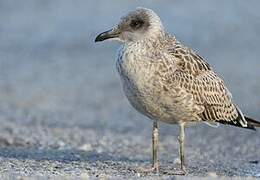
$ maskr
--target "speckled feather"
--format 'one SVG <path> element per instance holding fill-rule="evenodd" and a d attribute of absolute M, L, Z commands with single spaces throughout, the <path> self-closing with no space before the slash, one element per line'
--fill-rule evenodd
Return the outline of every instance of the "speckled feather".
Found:
<path fill-rule="evenodd" d="M 146 18 L 151 22 L 154 20 L 161 23 L 154 23 L 145 29 L 147 32 L 141 35 L 137 33 L 132 37 L 139 37 L 139 39 L 133 38 L 129 41 L 125 40 L 124 46 L 120 49 L 117 64 L 117 68 L 123 83 L 124 91 L 128 99 L 135 109 L 152 119 L 163 121 L 167 123 L 178 123 L 185 122 L 185 123 L 202 121 L 213 122 L 219 122 L 243 127 L 247 127 L 247 122 L 241 111 L 232 101 L 231 94 L 225 85 L 223 80 L 215 73 L 210 65 L 200 56 L 191 49 L 183 45 L 172 36 L 165 32 L 158 16 L 150 10 L 143 9 L 142 14 L 146 14 Z M 135 11 L 135 17 L 138 16 L 138 11 Z M 126 18 L 131 19 L 131 14 Z"/>
<path fill-rule="evenodd" d="M 196 105 L 201 106 L 204 110 L 199 116 L 201 120 L 210 121 L 224 120 L 228 121 L 237 120 L 238 114 L 236 107 L 232 102 L 231 98 L 231 94 L 226 87 L 223 80 L 214 72 L 208 63 L 204 61 L 202 57 L 197 54 L 192 50 L 184 46 L 180 42 L 174 41 L 169 42 L 169 46 L 173 46 L 174 47 L 169 49 L 174 61 L 176 61 L 177 69 L 170 78 L 173 84 L 177 84 L 188 93 L 192 95 Z"/>

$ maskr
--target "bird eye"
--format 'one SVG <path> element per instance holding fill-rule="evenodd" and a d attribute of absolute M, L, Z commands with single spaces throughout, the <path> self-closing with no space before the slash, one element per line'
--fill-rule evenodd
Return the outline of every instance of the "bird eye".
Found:
<path fill-rule="evenodd" d="M 130 24 L 131 27 L 135 29 L 137 29 L 141 27 L 144 23 L 142 20 L 132 20 Z"/>

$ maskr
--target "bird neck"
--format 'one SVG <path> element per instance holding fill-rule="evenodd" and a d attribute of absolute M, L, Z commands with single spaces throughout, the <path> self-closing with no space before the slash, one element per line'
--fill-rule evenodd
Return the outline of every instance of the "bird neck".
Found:
<path fill-rule="evenodd" d="M 149 48 L 149 46 L 153 46 L 157 44 L 162 44 L 162 42 L 164 42 L 166 38 L 167 34 L 165 32 L 161 31 L 153 34 L 151 34 L 147 35 L 142 37 L 142 38 L 137 41 L 126 42 L 127 47 L 128 46 L 135 45 L 140 45 L 144 48 L 148 46 Z"/>

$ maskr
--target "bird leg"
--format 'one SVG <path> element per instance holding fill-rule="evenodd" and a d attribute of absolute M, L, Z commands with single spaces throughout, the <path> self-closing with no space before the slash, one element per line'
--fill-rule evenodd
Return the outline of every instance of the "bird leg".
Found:
<path fill-rule="evenodd" d="M 155 173 L 159 174 L 159 170 L 158 151 L 159 135 L 158 122 L 156 121 L 155 120 L 153 124 L 152 143 L 152 156 L 153 162 L 152 167 L 146 168 L 140 168 L 139 167 L 138 172 L 142 173 L 146 173 L 157 172 Z M 181 123 L 180 126 L 180 130 L 178 138 L 179 142 L 179 151 L 181 164 L 181 168 L 180 171 L 174 172 L 166 172 L 162 171 L 163 174 L 172 175 L 186 175 L 187 173 L 185 166 L 184 146 L 185 142 L 185 133 L 184 129 L 185 127 L 185 123 Z"/>
<path fill-rule="evenodd" d="M 143 168 L 139 169 L 139 172 L 144 173 L 149 173 L 154 172 L 159 173 L 159 169 L 158 152 L 159 135 L 158 122 L 155 120 L 153 123 L 152 140 L 152 160 L 153 162 L 152 167 L 147 168 Z"/>
<path fill-rule="evenodd" d="M 159 168 L 158 153 L 159 136 L 158 122 L 156 121 L 154 121 L 153 126 L 152 142 L 152 146 L 153 150 L 152 149 L 153 162 L 153 166 L 154 170 L 158 173 L 159 172 Z"/>
<path fill-rule="evenodd" d="M 184 129 L 185 123 L 181 123 L 180 125 L 180 129 L 178 138 L 179 144 L 179 153 L 181 164 L 181 166 L 180 171 L 168 172 L 163 172 L 164 174 L 171 175 L 186 175 L 187 173 L 186 169 L 185 168 L 185 163 L 184 148 L 185 138 L 185 134 Z"/>
<path fill-rule="evenodd" d="M 185 124 L 186 123 L 181 123 L 180 126 L 180 130 L 178 139 L 179 141 L 179 150 L 181 165 L 181 170 L 183 173 L 184 174 L 188 173 L 186 172 L 185 163 L 184 149 L 185 143 L 184 145 L 185 141 L 185 130 L 184 132 L 185 126 L 184 128 Z"/>

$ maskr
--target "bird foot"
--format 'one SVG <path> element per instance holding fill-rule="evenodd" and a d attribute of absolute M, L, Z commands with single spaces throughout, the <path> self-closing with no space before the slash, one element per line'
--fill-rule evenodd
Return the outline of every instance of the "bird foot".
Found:
<path fill-rule="evenodd" d="M 165 175 L 179 175 L 184 176 L 188 174 L 188 173 L 185 167 L 183 167 L 178 171 L 167 171 L 161 172 Z"/>
<path fill-rule="evenodd" d="M 165 172 L 161 172 L 165 175 L 176 175 L 183 176 L 187 175 L 187 172 L 182 170 L 178 171 L 170 172 L 163 171 Z"/>
<path fill-rule="evenodd" d="M 181 169 L 177 171 L 173 170 L 175 171 L 166 171 L 159 168 L 159 163 L 154 164 L 152 167 L 145 167 L 137 168 L 135 171 L 140 174 L 145 175 L 149 174 L 150 173 L 155 173 L 159 175 L 159 174 L 168 175 L 177 175 L 184 176 L 188 174 L 187 170 L 186 170 L 185 166 L 181 167 Z"/>
<path fill-rule="evenodd" d="M 159 163 L 158 162 L 153 165 L 151 166 L 153 167 L 145 167 L 137 168 L 136 171 L 138 173 L 145 174 L 154 173 L 159 174 Z"/>

